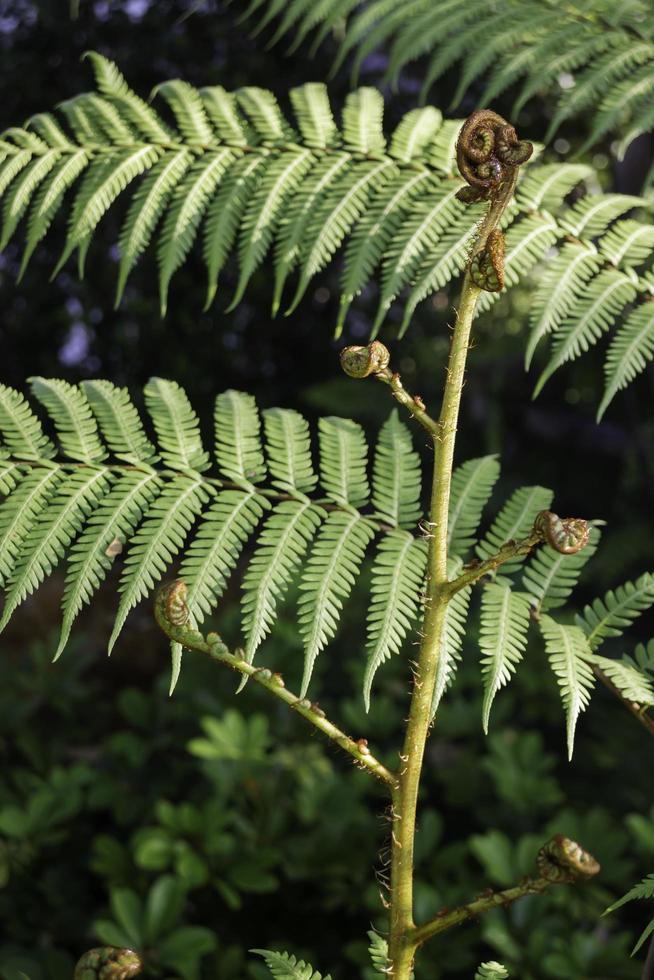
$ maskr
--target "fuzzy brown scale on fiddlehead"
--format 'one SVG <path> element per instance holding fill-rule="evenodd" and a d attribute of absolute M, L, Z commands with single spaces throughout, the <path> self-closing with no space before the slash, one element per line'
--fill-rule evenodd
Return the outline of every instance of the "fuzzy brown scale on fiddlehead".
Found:
<path fill-rule="evenodd" d="M 502 117 L 491 110 L 483 109 L 475 112 L 464 122 L 458 138 L 456 152 L 458 168 L 463 178 L 475 191 L 471 194 L 470 188 L 462 188 L 456 196 L 466 203 L 486 199 L 512 175 L 516 167 L 528 160 L 533 152 L 533 144 L 518 139 L 515 129 Z"/>
<path fill-rule="evenodd" d="M 75 968 L 74 980 L 127 980 L 141 973 L 144 964 L 138 954 L 130 949 L 108 946 L 94 948 L 86 952 L 79 960 Z"/>
<path fill-rule="evenodd" d="M 539 850 L 537 857 L 537 864 L 539 875 L 543 878 L 553 883 L 570 883 L 596 875 L 600 870 L 600 866 L 596 859 L 576 842 L 559 833 Z"/>
<path fill-rule="evenodd" d="M 495 292 L 500 291 L 504 288 L 505 281 L 504 268 L 505 242 L 503 232 L 494 229 L 489 235 L 483 248 L 472 256 L 469 267 L 470 276 L 473 283 L 483 290 Z"/>
<path fill-rule="evenodd" d="M 586 520 L 579 518 L 561 518 L 557 515 L 549 511 L 542 511 L 537 516 L 534 522 L 534 530 L 540 533 L 547 544 L 559 553 L 566 555 L 576 554 L 588 544 L 590 533 L 590 525 Z"/>
<path fill-rule="evenodd" d="M 188 587 L 182 580 L 176 580 L 165 585 L 159 590 L 155 601 L 163 617 L 174 626 L 184 626 L 189 620 L 189 610 L 187 605 Z"/>

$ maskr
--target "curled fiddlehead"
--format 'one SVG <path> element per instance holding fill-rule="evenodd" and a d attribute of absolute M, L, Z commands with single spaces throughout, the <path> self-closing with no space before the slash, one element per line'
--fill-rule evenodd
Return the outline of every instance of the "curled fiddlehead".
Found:
<path fill-rule="evenodd" d="M 159 611 L 168 622 L 175 626 L 185 626 L 189 619 L 189 610 L 187 604 L 188 588 L 182 580 L 176 580 L 162 586 L 157 595 L 155 601 L 158 607 Z"/>
<path fill-rule="evenodd" d="M 143 968 L 143 962 L 137 953 L 130 949 L 107 946 L 93 948 L 86 952 L 79 960 L 75 968 L 74 980 L 126 980 L 139 974 Z"/>
<path fill-rule="evenodd" d="M 348 376 L 354 378 L 364 378 L 383 371 L 388 367 L 390 360 L 390 354 L 385 345 L 378 341 L 373 341 L 366 346 L 348 346 L 341 351 L 340 358 L 341 367 Z"/>
<path fill-rule="evenodd" d="M 532 156 L 533 147 L 530 142 L 518 139 L 514 127 L 492 110 L 483 109 L 473 113 L 463 125 L 458 138 L 456 151 L 458 168 L 467 185 L 458 191 L 457 198 L 466 204 L 487 200 L 491 202 L 491 207 L 470 260 L 468 269 L 472 283 L 487 291 L 500 291 L 504 286 L 504 235 L 496 226 L 515 186 L 518 167 Z"/>
<path fill-rule="evenodd" d="M 590 525 L 586 520 L 579 518 L 561 518 L 557 515 L 549 511 L 542 511 L 537 516 L 534 522 L 534 530 L 540 533 L 547 544 L 559 553 L 566 555 L 575 554 L 580 551 L 588 544 L 590 532 Z"/>
<path fill-rule="evenodd" d="M 576 842 L 559 833 L 539 849 L 537 857 L 537 864 L 539 875 L 546 880 L 555 883 L 571 883 L 596 875 L 600 870 L 600 866 L 596 859 Z"/>

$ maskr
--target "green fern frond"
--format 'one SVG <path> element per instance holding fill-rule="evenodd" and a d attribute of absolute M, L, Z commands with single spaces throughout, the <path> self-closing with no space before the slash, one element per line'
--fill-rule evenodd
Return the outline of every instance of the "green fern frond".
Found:
<path fill-rule="evenodd" d="M 495 961 L 490 961 L 481 964 L 476 972 L 474 980 L 506 980 L 510 976 L 508 972 L 502 965 Z"/>
<path fill-rule="evenodd" d="M 503 507 L 484 538 L 476 547 L 476 555 L 483 560 L 489 559 L 498 552 L 502 545 L 509 541 L 524 538 L 532 528 L 535 518 L 539 512 L 549 509 L 553 498 L 553 492 L 543 487 L 534 486 L 521 488 L 515 491 Z M 502 575 L 509 576 L 521 566 L 523 559 L 520 556 L 503 563 L 501 571 Z"/>
<path fill-rule="evenodd" d="M 260 422 L 257 407 L 253 396 L 230 389 L 217 397 L 214 416 L 215 450 L 219 469 L 224 476 L 238 483 L 250 484 L 260 482 L 265 475 L 266 469 L 260 439 Z"/>
<path fill-rule="evenodd" d="M 117 459 L 137 465 L 154 465 L 159 458 L 154 447 L 146 434 L 140 417 L 130 398 L 127 389 L 118 388 L 110 382 L 102 380 L 82 381 L 81 386 L 100 428 L 104 441 L 112 453 Z"/>
<path fill-rule="evenodd" d="M 393 654 L 399 653 L 405 639 L 414 626 L 418 615 L 424 580 L 427 556 L 426 542 L 414 538 L 408 533 L 396 530 L 384 537 L 378 547 L 372 571 L 372 585 L 367 627 L 368 637 L 367 641 L 368 659 L 364 677 L 363 694 L 366 711 L 370 709 L 370 697 L 373 680 L 379 666 Z"/>
<path fill-rule="evenodd" d="M 83 392 L 64 381 L 36 377 L 29 379 L 33 393 L 46 409 L 55 426 L 60 445 L 65 455 L 73 460 L 89 464 L 100 463 L 106 458 L 106 452 L 100 440 L 97 425 L 88 402 Z"/>
<path fill-rule="evenodd" d="M 128 204 L 119 235 L 118 302 L 140 257 L 156 249 L 161 307 L 165 315 L 171 279 L 201 238 L 207 275 L 207 307 L 214 301 L 226 262 L 235 255 L 237 280 L 229 308 L 239 303 L 252 277 L 272 250 L 273 310 L 293 310 L 320 271 L 337 260 L 342 262 L 337 333 L 355 297 L 376 280 L 381 284 L 372 333 L 379 331 L 393 303 L 406 295 L 402 333 L 419 305 L 458 276 L 465 264 L 483 205 L 467 209 L 455 198 L 459 185 L 454 151 L 460 120 L 444 120 L 434 107 L 410 110 L 388 136 L 383 129 L 383 100 L 376 90 L 364 87 L 348 96 L 339 122 L 323 85 L 309 84 L 290 91 L 297 127 L 291 125 L 271 92 L 250 87 L 231 94 L 218 86 L 196 89 L 182 81 L 165 82 L 155 90 L 155 99 L 167 103 L 176 121 L 170 126 L 129 88 L 115 66 L 97 54 L 89 54 L 99 91 L 72 98 L 59 109 L 65 125 L 46 113 L 2 134 L 0 160 L 0 195 L 3 199 L 5 242 L 15 238 L 24 223 L 27 231 L 20 273 L 57 216 L 67 209 L 68 191 L 74 192 L 64 247 L 55 272 L 76 252 L 81 272 L 101 219 L 121 196 Z M 589 312 L 589 296 L 599 297 L 611 272 L 624 271 L 634 287 L 610 291 L 611 323 L 617 327 L 607 362 L 607 401 L 653 357 L 648 337 L 641 337 L 632 351 L 633 298 L 652 296 L 648 272 L 639 270 L 653 237 L 652 226 L 633 216 L 612 229 L 611 222 L 631 209 L 652 207 L 645 198 L 595 193 L 591 169 L 582 165 L 538 164 L 526 168 L 507 224 L 506 281 L 508 289 L 542 266 L 541 288 L 534 293 L 532 348 L 545 333 L 553 332 L 555 352 L 548 370 L 581 353 L 594 341 L 609 317 Z M 377 0 L 365 11 L 353 0 L 316 11 L 294 0 L 286 22 L 319 25 L 339 19 L 334 7 L 354 17 L 347 39 L 361 52 L 401 30 L 393 57 L 441 31 L 455 31 L 436 61 L 442 66 L 470 52 L 465 37 L 483 35 L 496 12 L 471 12 L 451 0 L 438 0 L 444 16 L 437 21 L 427 0 L 410 0 L 411 18 L 386 0 Z M 515 8 L 500 14 L 518 45 L 510 54 L 512 69 L 530 59 L 520 58 L 522 25 L 530 21 L 537 50 L 556 49 L 553 37 L 539 36 L 538 21 L 555 16 L 549 11 Z M 565 195 L 585 181 L 585 195 L 570 209 Z M 477 308 L 481 313 L 497 301 L 497 294 L 484 293 Z M 488 51 L 493 52 L 499 36 L 494 27 Z"/>
<path fill-rule="evenodd" d="M 634 651 L 633 656 L 625 658 L 639 670 L 654 675 L 654 640 L 650 640 L 648 644 L 638 644 Z"/>
<path fill-rule="evenodd" d="M 537 611 L 553 609 L 562 606 L 569 597 L 585 565 L 595 552 L 599 542 L 599 531 L 594 526 L 591 530 L 589 542 L 584 548 L 575 554 L 567 555 L 557 552 L 548 545 L 541 547 L 531 559 L 523 572 L 522 587 L 530 594 L 532 604 Z"/>
<path fill-rule="evenodd" d="M 321 464 L 320 473 L 321 484 L 328 498 L 337 504 L 358 508 L 367 501 L 369 494 L 369 485 L 366 471 L 367 455 L 367 446 L 364 433 L 360 425 L 350 420 L 336 417 L 330 417 L 319 420 L 319 433 Z"/>
<path fill-rule="evenodd" d="M 484 588 L 482 595 L 479 644 L 482 654 L 481 663 L 484 686 L 484 696 L 482 710 L 483 731 L 487 734 L 491 707 L 496 694 L 510 679 L 522 657 L 527 644 L 527 632 L 530 620 L 530 606 L 527 598 L 522 594 L 512 592 L 507 585 L 491 583 Z"/>
<path fill-rule="evenodd" d="M 318 478 L 313 469 L 309 426 L 307 422 L 298 412 L 286 409 L 273 408 L 264 411 L 267 457 L 273 485 L 289 492 L 310 493 L 315 487 Z"/>
<path fill-rule="evenodd" d="M 539 627 L 543 636 L 551 667 L 557 679 L 566 716 L 568 758 L 572 758 L 574 743 L 574 736 L 579 714 L 587 707 L 594 682 L 594 677 L 591 666 L 592 656 L 585 634 L 579 627 L 559 623 L 546 615 L 542 615 L 539 620 Z"/>
<path fill-rule="evenodd" d="M 650 298 L 633 309 L 615 335 L 608 350 L 605 363 L 605 391 L 597 413 L 598 421 L 602 417 L 608 406 L 618 391 L 626 387 L 637 375 L 645 369 L 654 356 L 654 299 Z"/>
<path fill-rule="evenodd" d="M 0 507 L 0 579 L 5 584 L 21 555 L 22 548 L 31 530 L 36 524 L 52 498 L 63 478 L 63 474 L 55 468 L 47 467 L 27 473 L 10 491 L 11 495 Z"/>
<path fill-rule="evenodd" d="M 374 971 L 381 974 L 387 974 L 388 964 L 388 943 L 383 937 L 376 932 L 369 930 L 367 934 L 370 941 L 368 950 Z"/>
<path fill-rule="evenodd" d="M 331 980 L 330 974 L 323 976 L 309 964 L 302 960 L 298 960 L 292 954 L 257 949 L 253 949 L 249 951 L 262 956 L 273 977 L 277 980 Z"/>
<path fill-rule="evenodd" d="M 174 382 L 154 377 L 147 384 L 144 390 L 145 400 L 156 430 L 163 462 L 175 470 L 192 470 L 200 473 L 209 467 L 209 457 L 202 445 L 198 419 L 183 389 Z"/>
<path fill-rule="evenodd" d="M 453 473 L 448 524 L 448 552 L 451 556 L 464 555 L 475 543 L 477 530 L 485 507 L 489 500 L 500 473 L 500 465 L 495 455 L 491 455 L 468 461 L 455 469 Z"/>
<path fill-rule="evenodd" d="M 597 598 L 590 604 L 585 607 L 581 616 L 577 616 L 576 622 L 586 633 L 591 650 L 595 650 L 608 637 L 620 636 L 629 625 L 654 603 L 654 577 L 646 572 L 635 582 L 627 582 L 613 590 L 608 591 L 603 598 Z"/>
<path fill-rule="evenodd" d="M 40 420 L 32 411 L 28 403 L 21 393 L 0 384 L 0 433 L 4 450 L 18 459 L 31 460 L 52 458 L 55 454 L 56 450 L 50 439 L 44 434 Z"/>
<path fill-rule="evenodd" d="M 414 528 L 421 515 L 421 468 L 420 459 L 414 448 L 410 431 L 406 425 L 400 421 L 398 410 L 394 409 L 380 431 L 375 451 L 373 470 L 372 502 L 376 513 L 384 520 L 397 527 Z"/>

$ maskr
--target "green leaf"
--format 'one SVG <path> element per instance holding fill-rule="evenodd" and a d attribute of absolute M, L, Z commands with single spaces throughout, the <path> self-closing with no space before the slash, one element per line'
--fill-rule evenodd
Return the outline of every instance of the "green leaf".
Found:
<path fill-rule="evenodd" d="M 374 458 L 372 500 L 375 511 L 386 521 L 395 526 L 409 528 L 415 527 L 421 513 L 420 499 L 421 489 L 421 466 L 419 456 L 413 447 L 413 442 L 410 430 L 400 421 L 398 412 L 395 408 L 380 431 Z"/>
<path fill-rule="evenodd" d="M 177 383 L 159 378 L 151 378 L 144 389 L 145 401 L 157 434 L 162 458 L 165 464 L 175 470 L 205 471 L 210 466 L 209 455 L 203 450 L 198 420 L 185 392 Z"/>
<path fill-rule="evenodd" d="M 522 578 L 522 586 L 532 597 L 532 603 L 537 610 L 546 610 L 560 607 L 565 604 L 578 580 L 583 568 L 595 552 L 599 542 L 600 534 L 597 528 L 592 526 L 588 544 L 576 554 L 566 555 L 552 549 L 549 545 L 541 546 L 525 567 Z"/>
<path fill-rule="evenodd" d="M 500 472 L 500 465 L 495 455 L 490 455 L 481 458 L 470 460 L 456 468 L 453 473 L 448 524 L 448 555 L 464 555 L 475 544 L 476 534 L 484 508 L 489 500 Z"/>
<path fill-rule="evenodd" d="M 258 949 L 253 949 L 249 951 L 263 957 L 266 964 L 275 980 L 332 980 L 329 974 L 323 978 L 321 974 L 314 970 L 311 965 L 302 960 L 298 960 L 291 954 Z"/>
<path fill-rule="evenodd" d="M 476 547 L 476 553 L 480 559 L 486 560 L 497 554 L 502 546 L 511 540 L 519 540 L 527 536 L 533 527 L 534 521 L 538 513 L 549 509 L 554 495 L 549 489 L 537 486 L 523 487 L 515 491 L 505 504 L 484 538 Z M 500 573 L 506 577 L 516 571 L 524 560 L 521 555 L 502 564 Z"/>
<path fill-rule="evenodd" d="M 266 469 L 261 444 L 259 416 L 255 401 L 252 395 L 228 389 L 217 397 L 215 407 L 215 453 L 220 470 L 227 478 L 247 485 L 259 482 L 264 478 Z"/>
<path fill-rule="evenodd" d="M 539 620 L 539 627 L 543 636 L 551 667 L 557 679 L 567 719 L 567 735 L 568 757 L 571 761 L 574 744 L 574 735 L 579 714 L 585 709 L 590 699 L 590 693 L 594 683 L 594 676 L 590 665 L 591 653 L 586 637 L 579 627 L 559 623 L 546 615 L 542 615 Z"/>
<path fill-rule="evenodd" d="M 89 464 L 98 463 L 104 460 L 107 454 L 100 440 L 96 423 L 93 417 L 90 406 L 83 392 L 78 388 L 64 381 L 34 377 L 29 379 L 33 393 L 46 409 L 54 422 L 62 451 L 71 459 Z"/>
<path fill-rule="evenodd" d="M 597 598 L 590 604 L 585 607 L 581 616 L 577 616 L 576 622 L 586 633 L 591 650 L 595 650 L 608 637 L 620 636 L 629 625 L 654 603 L 654 577 L 646 572 L 635 582 L 626 582 L 615 590 L 609 590 L 603 598 Z"/>
<path fill-rule="evenodd" d="M 487 735 L 491 707 L 497 692 L 509 682 L 523 656 L 527 643 L 527 632 L 530 620 L 530 606 L 527 598 L 522 594 L 512 592 L 508 586 L 490 582 L 484 589 L 482 594 L 481 617 L 479 643 L 482 654 L 481 664 L 484 687 L 484 696 L 482 710 L 482 724 Z"/>

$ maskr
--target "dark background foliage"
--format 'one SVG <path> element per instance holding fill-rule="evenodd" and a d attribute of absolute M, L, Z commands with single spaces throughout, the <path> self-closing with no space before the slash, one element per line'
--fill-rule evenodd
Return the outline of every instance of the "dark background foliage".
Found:
<path fill-rule="evenodd" d="M 291 949 L 337 980 L 364 974 L 366 929 L 384 923 L 373 868 L 383 876 L 386 827 L 381 792 L 281 710 L 250 689 L 234 700 L 232 679 L 187 657 L 175 698 L 167 698 L 166 646 L 145 609 L 133 615 L 111 662 L 104 657 L 113 579 L 60 664 L 49 664 L 61 582 L 56 577 L 31 600 L 3 638 L 0 702 L 0 977 L 65 980 L 83 949 L 133 927 L 154 886 L 169 911 L 146 938 L 154 976 L 235 978 L 265 976 L 246 951 L 254 945 Z M 422 957 L 417 978 L 470 978 L 481 959 L 501 958 L 520 979 L 627 980 L 640 974 L 628 953 L 645 917 L 637 907 L 600 921 L 602 908 L 654 866 L 651 754 L 646 735 L 609 694 L 599 690 L 581 722 L 573 764 L 565 762 L 562 712 L 542 652 L 535 646 L 515 684 L 497 700 L 491 738 L 481 736 L 479 677 L 472 635 L 459 681 L 444 703 L 428 752 L 419 838 L 418 913 L 422 918 L 492 887 L 509 885 L 531 869 L 536 848 L 552 832 L 571 833 L 597 854 L 604 871 L 594 884 L 524 901 L 433 943 Z M 153 374 L 178 380 L 207 421 L 214 393 L 230 386 L 254 392 L 261 405 L 295 406 L 307 415 L 350 414 L 372 430 L 390 410 L 385 390 L 350 381 L 338 373 L 338 343 L 333 341 L 337 272 L 325 274 L 291 317 L 270 319 L 270 281 L 264 265 L 238 310 L 225 315 L 230 278 L 210 313 L 202 313 L 204 286 L 200 263 L 188 262 L 174 279 L 167 318 L 160 320 L 151 259 L 138 265 L 119 310 L 112 310 L 120 205 L 104 221 L 80 284 L 70 266 L 49 283 L 62 231 L 51 233 L 17 288 L 18 252 L 11 246 L 0 259 L 2 381 L 23 389 L 29 375 L 61 376 L 71 381 L 102 375 L 136 390 Z M 522 365 L 526 294 L 518 289 L 479 321 L 467 379 L 457 459 L 501 450 L 503 467 L 498 503 L 521 482 L 555 487 L 557 511 L 607 520 L 606 541 L 585 575 L 578 602 L 650 568 L 653 491 L 651 371 L 616 399 L 601 426 L 593 422 L 600 386 L 600 360 L 592 354 L 558 373 L 535 403 Z M 220 3 L 164 0 L 82 0 L 75 20 L 64 1 L 1 0 L 0 5 L 0 129 L 90 87 L 90 72 L 79 56 L 91 47 L 113 58 L 140 94 L 170 76 L 234 89 L 247 83 L 272 88 L 281 99 L 294 84 L 326 78 L 331 58 L 327 49 L 311 59 L 265 50 L 266 37 L 253 40 Z M 372 712 L 366 719 L 361 706 L 361 609 L 354 608 L 337 641 L 320 659 L 320 703 L 391 756 L 407 703 L 407 664 L 398 660 L 382 672 Z M 442 377 L 454 297 L 442 292 L 420 310 L 405 340 L 395 343 L 392 320 L 384 336 L 407 386 L 433 405 Z M 620 167 L 606 144 L 591 157 L 606 187 L 638 194 L 646 145 L 637 141 Z M 297 675 L 298 646 L 289 612 L 266 649 L 266 662 Z M 551 106 L 535 101 L 517 121 L 524 136 L 541 139 Z M 364 297 L 348 322 L 345 343 L 365 340 L 375 297 Z M 407 76 L 389 102 L 390 121 L 414 105 L 420 78 Z M 554 160 L 575 151 L 575 124 L 547 151 Z M 364 65 L 364 82 L 374 84 L 382 67 L 379 55 Z M 330 86 L 336 103 L 349 86 L 344 72 Z M 438 105 L 447 106 L 457 80 L 446 77 Z M 234 628 L 235 608 L 226 603 L 219 628 Z M 631 640 L 648 639 L 652 621 L 645 617 Z M 509 114 L 510 96 L 495 109 Z"/>

